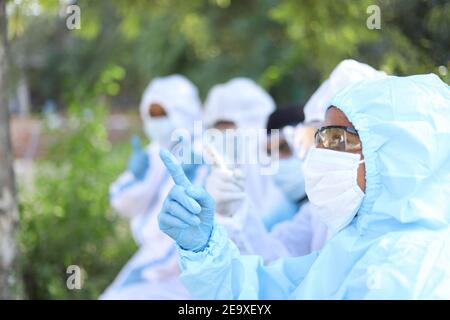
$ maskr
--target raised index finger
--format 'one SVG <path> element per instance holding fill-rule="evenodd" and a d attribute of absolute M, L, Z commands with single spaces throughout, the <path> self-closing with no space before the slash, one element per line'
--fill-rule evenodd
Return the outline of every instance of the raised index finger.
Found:
<path fill-rule="evenodd" d="M 185 188 L 190 188 L 191 184 L 189 180 L 186 176 L 183 170 L 181 165 L 170 152 L 166 149 L 161 149 L 160 153 L 160 157 L 173 179 L 175 183 L 176 184 L 181 186 Z"/>

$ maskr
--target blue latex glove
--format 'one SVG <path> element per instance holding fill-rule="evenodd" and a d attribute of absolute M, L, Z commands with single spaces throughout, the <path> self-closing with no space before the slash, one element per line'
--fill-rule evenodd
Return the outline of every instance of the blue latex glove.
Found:
<path fill-rule="evenodd" d="M 189 180 L 189 181 L 194 182 L 195 178 L 196 178 L 197 172 L 202 162 L 201 156 L 193 152 L 191 156 L 191 161 L 188 161 L 191 163 L 182 163 L 181 165 L 186 176 Z"/>
<path fill-rule="evenodd" d="M 165 200 L 158 218 L 160 229 L 176 241 L 181 248 L 197 252 L 203 250 L 207 245 L 212 232 L 214 220 L 215 204 L 212 198 L 203 188 L 193 185 L 186 176 L 182 167 L 171 153 L 167 150 L 162 149 L 159 155 L 173 179 L 175 184 Z"/>
<path fill-rule="evenodd" d="M 132 172 L 136 179 L 141 180 L 145 178 L 148 169 L 150 165 L 149 157 L 146 151 L 141 148 L 140 140 L 138 136 L 133 136 L 131 141 L 133 150 L 133 154 L 130 157 L 128 163 L 128 170 Z"/>
<path fill-rule="evenodd" d="M 174 158 L 180 159 L 181 165 L 185 174 L 189 181 L 194 182 L 197 174 L 198 169 L 203 162 L 202 160 L 202 156 L 193 151 L 193 143 L 190 138 L 184 136 L 180 136 L 178 141 L 175 147 L 171 151 L 177 156 L 177 152 L 180 148 L 185 151 L 190 150 L 189 157 L 185 158 L 183 154 L 179 154 L 179 156 Z"/>
<path fill-rule="evenodd" d="M 199 165 L 191 164 L 187 164 L 189 165 L 182 165 L 183 170 L 185 173 L 185 174 L 189 181 L 193 182 L 195 180 L 197 172 Z"/>

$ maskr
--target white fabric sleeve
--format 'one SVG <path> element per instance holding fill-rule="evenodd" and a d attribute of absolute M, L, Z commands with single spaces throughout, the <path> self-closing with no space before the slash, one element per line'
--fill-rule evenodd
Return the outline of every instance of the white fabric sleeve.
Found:
<path fill-rule="evenodd" d="M 280 257 L 284 257 L 289 256 L 289 253 L 282 242 L 269 234 L 265 227 L 262 219 L 256 211 L 250 200 L 247 197 L 243 204 L 232 217 L 217 217 L 217 223 L 223 226 L 227 231 L 230 238 L 240 250 L 241 254 L 248 255 L 258 255 L 262 257 L 265 262 L 272 261 Z"/>
<path fill-rule="evenodd" d="M 148 149 L 150 166 L 143 180 L 137 180 L 131 172 L 126 171 L 110 186 L 110 202 L 112 207 L 122 216 L 130 219 L 146 212 L 150 205 L 158 200 L 159 192 L 161 187 L 167 179 L 167 173 L 164 167 L 160 163 L 156 157 L 158 153 L 153 149 Z"/>

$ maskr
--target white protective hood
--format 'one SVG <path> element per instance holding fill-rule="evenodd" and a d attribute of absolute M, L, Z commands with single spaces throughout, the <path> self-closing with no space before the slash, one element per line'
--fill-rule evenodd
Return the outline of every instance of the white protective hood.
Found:
<path fill-rule="evenodd" d="M 148 107 L 153 103 L 159 103 L 166 111 L 170 120 L 174 123 L 175 127 L 188 129 L 192 133 L 194 121 L 201 119 L 201 103 L 199 97 L 197 87 L 185 77 L 181 75 L 171 75 L 164 77 L 156 78 L 152 80 L 145 90 L 141 100 L 140 109 L 141 118 L 145 122 L 149 120 L 150 116 L 148 112 Z"/>
<path fill-rule="evenodd" d="M 269 94 L 252 80 L 247 78 L 235 78 L 224 84 L 220 84 L 215 86 L 211 89 L 205 103 L 204 116 L 205 126 L 210 127 L 220 120 L 232 121 L 236 124 L 238 129 L 247 129 L 264 130 L 264 137 L 266 134 L 265 129 L 267 120 L 269 116 L 275 109 L 275 103 Z M 261 174 L 261 168 L 259 164 L 246 164 L 240 168 L 244 173 L 246 177 L 246 191 L 254 207 L 255 212 L 261 213 L 270 208 L 282 198 L 281 192 L 274 184 L 271 176 Z M 265 198 L 265 202 L 260 200 Z"/>
<path fill-rule="evenodd" d="M 271 96 L 252 80 L 247 78 L 235 78 L 224 84 L 215 85 L 210 91 L 205 102 L 204 118 L 206 126 L 213 126 L 217 121 L 221 120 L 234 121 L 239 128 L 253 128 L 260 129 L 265 128 L 266 122 L 269 115 L 275 108 L 275 104 Z"/>
<path fill-rule="evenodd" d="M 344 60 L 337 65 L 331 73 L 328 79 L 324 81 L 307 102 L 304 108 L 305 119 L 304 123 L 308 123 L 314 121 L 323 121 L 325 117 L 325 113 L 330 104 L 330 102 L 336 94 L 349 85 L 362 80 L 385 77 L 385 73 L 377 70 L 366 64 L 354 60 L 348 59 L 349 60 Z"/>

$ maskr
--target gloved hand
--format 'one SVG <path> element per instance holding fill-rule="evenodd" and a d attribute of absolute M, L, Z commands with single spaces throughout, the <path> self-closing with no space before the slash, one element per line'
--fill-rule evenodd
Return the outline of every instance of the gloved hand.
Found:
<path fill-rule="evenodd" d="M 201 154 L 195 151 L 195 145 L 191 139 L 185 136 L 180 136 L 175 146 L 170 150 L 176 159 L 180 162 L 184 172 L 187 178 L 192 182 L 196 179 L 197 172 L 202 163 L 203 163 Z M 187 153 L 185 156 L 185 152 Z"/>
<path fill-rule="evenodd" d="M 205 186 L 206 190 L 212 197 L 216 203 L 216 209 L 217 213 L 226 216 L 232 216 L 243 202 L 245 198 L 245 176 L 239 169 L 233 170 L 235 171 L 221 169 L 217 167 L 212 167 L 212 170 L 209 176 L 207 177 Z"/>
<path fill-rule="evenodd" d="M 192 185 L 186 176 L 182 167 L 171 153 L 167 150 L 162 149 L 160 155 L 162 160 L 174 181 L 175 185 L 169 193 L 163 204 L 161 211 L 158 217 L 159 225 L 161 230 L 175 240 L 181 248 L 197 252 L 203 250 L 207 245 L 212 232 L 214 220 L 215 204 L 212 198 L 203 188 Z"/>
<path fill-rule="evenodd" d="M 133 152 L 129 159 L 128 164 L 128 170 L 132 172 L 136 179 L 140 180 L 144 179 L 147 171 L 150 165 L 149 157 L 146 151 L 141 148 L 140 140 L 138 136 L 133 136 L 131 142 L 132 144 Z"/>

